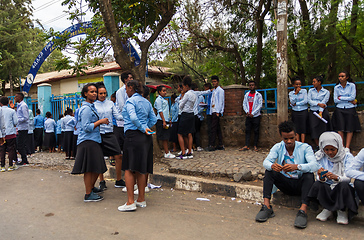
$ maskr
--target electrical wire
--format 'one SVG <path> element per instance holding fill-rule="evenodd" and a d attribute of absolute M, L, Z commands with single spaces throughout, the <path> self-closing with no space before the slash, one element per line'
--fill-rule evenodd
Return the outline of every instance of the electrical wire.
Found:
<path fill-rule="evenodd" d="M 50 1 L 36 8 L 35 9 L 33 12 L 37 12 L 49 7 L 50 6 L 58 2 L 63 1 L 61 0 L 53 0 L 51 1 Z"/>

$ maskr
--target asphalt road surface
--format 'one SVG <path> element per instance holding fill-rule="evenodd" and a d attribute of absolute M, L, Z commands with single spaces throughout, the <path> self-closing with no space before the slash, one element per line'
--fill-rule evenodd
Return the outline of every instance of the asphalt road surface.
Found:
<path fill-rule="evenodd" d="M 27 167 L 23 167 L 16 171 L 0 173 L 0 239 L 78 239 L 156 239 L 160 240 L 167 239 L 310 239 L 364 239 L 364 222 L 355 221 L 345 226 L 339 225 L 333 220 L 323 223 L 313 219 L 317 213 L 309 212 L 309 225 L 305 230 L 294 229 L 293 223 L 297 210 L 274 206 L 276 216 L 265 223 L 256 223 L 254 219 L 261 206 L 255 204 L 220 196 L 182 191 L 175 191 L 169 188 L 162 188 L 158 190 L 152 190 L 146 197 L 148 208 L 139 209 L 135 212 L 122 213 L 117 210 L 118 206 L 126 203 L 126 193 L 122 193 L 120 189 L 114 189 L 112 180 L 107 182 L 109 188 L 103 195 L 105 199 L 100 202 L 83 203 L 84 189 L 82 176 L 73 176 L 63 172 Z M 211 201 L 199 201 L 195 198 L 206 198 Z"/>

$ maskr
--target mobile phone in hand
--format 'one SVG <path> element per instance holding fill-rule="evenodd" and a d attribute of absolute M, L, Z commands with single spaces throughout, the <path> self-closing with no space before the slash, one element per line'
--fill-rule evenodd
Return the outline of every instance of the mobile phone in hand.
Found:
<path fill-rule="evenodd" d="M 329 172 L 327 171 L 329 170 L 323 170 L 325 171 L 321 171 L 320 176 L 321 179 L 324 178 L 323 175 Z"/>

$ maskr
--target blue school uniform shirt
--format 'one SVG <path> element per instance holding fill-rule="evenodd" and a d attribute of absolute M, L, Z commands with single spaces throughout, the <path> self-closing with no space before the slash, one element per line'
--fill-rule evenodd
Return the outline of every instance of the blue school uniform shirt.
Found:
<path fill-rule="evenodd" d="M 293 112 L 294 111 L 302 111 L 308 109 L 308 105 L 307 90 L 305 89 L 301 89 L 298 94 L 295 94 L 295 90 L 289 92 L 289 97 Z M 295 106 L 292 105 L 295 104 Z"/>
<path fill-rule="evenodd" d="M 115 103 L 117 108 L 118 108 L 120 112 L 122 112 L 125 104 L 128 98 L 128 96 L 126 92 L 126 88 L 125 83 L 118 91 L 117 89 L 116 96 L 116 101 Z M 122 119 L 121 121 L 117 121 L 117 126 L 120 127 L 124 127 L 124 122 Z"/>
<path fill-rule="evenodd" d="M 211 105 L 212 91 L 210 91 L 207 96 L 206 101 L 207 106 L 206 113 L 208 115 L 212 115 L 211 110 Z"/>
<path fill-rule="evenodd" d="M 73 118 L 71 115 L 66 115 L 63 119 L 61 123 L 61 128 L 64 129 L 65 132 L 69 132 L 69 131 L 73 132 L 74 130 L 73 126 L 69 125 L 66 124 Z"/>
<path fill-rule="evenodd" d="M 157 111 L 157 120 L 162 120 L 161 115 L 160 117 L 160 112 L 162 112 L 164 116 L 165 121 L 168 122 L 170 121 L 170 117 L 168 101 L 163 98 L 163 97 L 159 95 L 155 101 L 154 106 L 154 107 Z"/>
<path fill-rule="evenodd" d="M 134 93 L 126 102 L 123 109 L 122 114 L 124 121 L 124 132 L 131 130 L 138 130 L 144 133 L 146 128 L 150 128 L 156 124 L 157 120 L 151 104 L 149 101 L 144 98 L 138 93 Z"/>
<path fill-rule="evenodd" d="M 197 109 L 198 109 L 197 115 L 200 121 L 203 121 L 204 119 L 203 110 L 204 112 L 204 107 L 200 106 L 199 104 L 202 102 L 204 102 L 204 98 L 201 94 L 198 98 L 197 103 L 198 101 L 198 105 Z"/>
<path fill-rule="evenodd" d="M 199 115 L 200 110 L 201 106 L 199 106 L 200 102 L 204 102 L 203 95 L 211 93 L 211 91 L 210 90 L 202 91 L 196 91 L 192 90 L 192 91 L 195 95 L 196 96 L 196 100 L 193 107 L 194 115 L 197 116 Z"/>
<path fill-rule="evenodd" d="M 312 173 L 318 170 L 320 167 L 313 152 L 312 147 L 307 144 L 296 141 L 295 146 L 291 160 L 296 164 L 301 164 L 302 170 L 296 172 L 295 174 L 299 179 L 303 174 L 308 172 Z M 269 171 L 273 171 L 272 170 L 271 166 L 276 162 L 281 165 L 283 165 L 282 163 L 287 161 L 287 152 L 284 141 L 281 141 L 273 146 L 270 151 L 270 152 L 266 158 L 263 162 L 263 166 Z M 285 177 L 290 177 L 289 175 Z"/>
<path fill-rule="evenodd" d="M 34 122 L 34 118 L 33 111 L 29 109 L 29 121 L 28 130 L 28 134 L 33 134 L 34 132 L 34 127 L 35 129 Z"/>
<path fill-rule="evenodd" d="M 5 128 L 5 121 L 3 113 L 2 108 L 0 108 L 0 138 L 2 138 L 6 137 Z"/>
<path fill-rule="evenodd" d="M 348 177 L 362 181 L 364 181 L 364 173 L 361 169 L 364 167 L 364 148 L 352 159 L 347 168 L 345 168 L 345 173 Z"/>
<path fill-rule="evenodd" d="M 308 102 L 310 106 L 310 110 L 315 111 L 324 111 L 324 108 L 322 108 L 317 105 L 319 103 L 327 104 L 328 100 L 329 102 L 330 93 L 328 90 L 322 87 L 318 92 L 316 88 L 311 88 L 308 93 Z"/>
<path fill-rule="evenodd" d="M 356 87 L 354 83 L 348 82 L 347 83 L 345 87 L 345 88 L 340 84 L 336 85 L 334 88 L 334 101 L 336 105 L 337 108 L 353 108 L 356 106 L 355 105 L 348 101 L 352 101 L 355 100 L 356 96 Z M 337 98 L 340 96 L 340 99 Z"/>
<path fill-rule="evenodd" d="M 18 102 L 17 109 L 18 124 L 17 127 L 18 131 L 24 130 L 28 130 L 29 120 L 29 113 L 27 104 L 23 101 L 22 100 L 19 104 Z"/>
<path fill-rule="evenodd" d="M 34 127 L 37 128 L 44 128 L 44 122 L 45 120 L 43 116 L 41 115 L 36 115 L 38 116 L 34 117 Z"/>
<path fill-rule="evenodd" d="M 51 118 L 47 118 L 44 123 L 44 128 L 46 133 L 53 133 L 55 131 L 56 125 L 55 121 Z"/>
<path fill-rule="evenodd" d="M 5 136 L 16 134 L 16 125 L 18 124 L 18 120 L 17 115 L 14 109 L 12 109 L 7 106 L 2 106 L 1 108 L 4 119 L 5 129 Z"/>
<path fill-rule="evenodd" d="M 60 135 L 62 130 L 61 125 L 61 119 L 59 119 L 56 124 L 56 132 L 57 136 L 59 133 Z"/>
<path fill-rule="evenodd" d="M 113 125 L 112 121 L 113 117 L 118 121 L 122 121 L 123 120 L 122 116 L 120 112 L 116 107 L 113 102 L 109 100 L 105 100 L 102 102 L 98 100 L 94 102 L 94 104 L 97 111 L 99 115 L 100 119 L 107 118 L 108 118 L 109 122 L 109 124 L 108 125 L 104 124 L 100 125 L 100 133 L 102 134 L 109 133 L 113 132 Z"/>
<path fill-rule="evenodd" d="M 171 120 L 172 122 L 176 122 L 178 121 L 178 117 L 179 107 L 177 102 L 176 102 L 172 104 L 171 107 L 170 114 L 171 112 Z"/>
<path fill-rule="evenodd" d="M 211 104 L 210 111 L 210 115 L 213 113 L 218 113 L 222 115 L 223 115 L 224 109 L 225 99 L 224 90 L 219 86 L 212 91 Z"/>
<path fill-rule="evenodd" d="M 80 123 L 80 132 L 78 136 L 77 142 L 77 146 L 78 145 L 84 141 L 89 140 L 94 141 L 101 144 L 100 126 L 94 127 L 94 123 L 100 119 L 94 104 L 84 101 L 79 111 L 78 120 Z"/>
<path fill-rule="evenodd" d="M 328 160 L 327 156 L 325 154 L 318 162 L 323 169 L 330 171 L 328 172 L 332 172 L 333 167 L 334 163 Z M 337 174 L 335 174 L 339 176 L 339 181 L 330 180 L 326 178 L 325 179 L 325 183 L 329 184 L 329 185 L 333 184 L 337 184 L 339 182 L 350 182 L 351 179 L 350 178 L 346 176 L 345 171 L 343 177 Z M 349 167 L 354 158 L 352 154 L 350 153 L 346 153 L 344 159 L 343 158 L 344 168 L 345 170 Z M 317 179 L 321 181 L 319 178 L 319 176 L 317 176 Z"/>

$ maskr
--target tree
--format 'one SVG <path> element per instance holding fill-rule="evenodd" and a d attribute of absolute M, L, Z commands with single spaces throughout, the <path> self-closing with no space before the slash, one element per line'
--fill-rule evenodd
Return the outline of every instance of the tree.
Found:
<path fill-rule="evenodd" d="M 123 70 L 130 70 L 136 78 L 144 82 L 148 53 L 151 44 L 156 40 L 163 29 L 169 23 L 175 12 L 178 2 L 177 0 L 140 1 L 132 0 L 119 1 L 105 0 L 86 0 L 94 13 L 93 22 L 93 28 L 87 31 L 88 35 L 85 40 L 81 41 L 76 48 L 79 55 L 79 61 L 85 61 L 87 54 L 99 55 L 106 52 L 104 48 L 113 47 L 115 60 Z M 135 67 L 135 59 L 130 58 L 128 53 L 124 48 L 132 39 L 138 44 L 141 54 L 141 60 L 139 65 Z M 62 4 L 68 4 L 70 9 L 78 5 L 78 0 L 65 0 Z M 64 39 L 60 44 L 61 49 L 71 42 Z M 71 18 L 75 19 L 79 16 L 79 12 L 75 11 L 71 14 Z"/>

